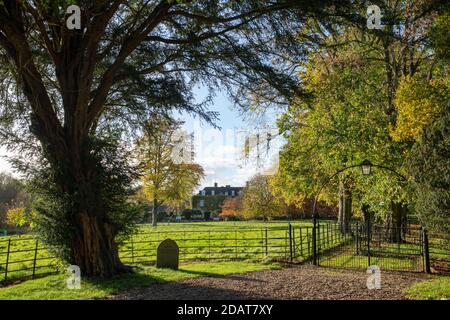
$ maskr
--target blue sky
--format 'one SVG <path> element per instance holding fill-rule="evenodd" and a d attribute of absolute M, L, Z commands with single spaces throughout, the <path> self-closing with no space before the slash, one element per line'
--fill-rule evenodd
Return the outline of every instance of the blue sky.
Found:
<path fill-rule="evenodd" d="M 264 173 L 273 170 L 278 150 L 282 143 L 279 139 L 274 139 L 271 143 L 268 153 L 265 147 L 268 143 L 261 137 L 260 143 L 260 164 L 258 168 L 256 151 L 251 152 L 248 161 L 244 160 L 243 152 L 246 136 L 253 137 L 253 142 L 257 133 L 266 138 L 267 129 L 258 129 L 257 125 L 243 121 L 233 104 L 223 93 L 218 92 L 209 110 L 216 111 L 220 114 L 217 124 L 221 129 L 216 129 L 196 118 L 185 115 L 180 115 L 180 120 L 185 121 L 184 130 L 188 132 L 194 132 L 195 140 L 194 146 L 196 155 L 195 162 L 203 166 L 206 175 L 200 185 L 200 189 L 206 186 L 211 186 L 216 182 L 221 185 L 244 186 L 246 181 L 257 172 Z M 6 171 L 18 176 L 11 167 L 3 156 L 7 155 L 6 150 L 0 146 L 0 171 Z M 266 115 L 266 127 L 275 129 L 275 123 L 276 113 Z M 206 95 L 206 89 L 198 87 L 195 91 L 196 100 L 201 101 Z M 256 150 L 256 143 L 252 144 L 251 150 Z"/>
<path fill-rule="evenodd" d="M 249 123 L 243 120 L 239 113 L 225 94 L 218 92 L 210 109 L 212 111 L 217 111 L 220 115 L 217 124 L 221 129 L 216 129 L 189 116 L 182 116 L 181 119 L 185 121 L 184 129 L 189 132 L 194 132 L 196 157 L 195 162 L 203 166 L 206 175 L 201 184 L 200 188 L 211 186 L 216 182 L 221 185 L 244 186 L 246 181 L 257 172 L 264 173 L 273 171 L 276 161 L 278 150 L 282 143 L 279 139 L 273 139 L 267 152 L 267 140 L 262 138 L 267 136 L 269 129 L 274 137 L 276 133 L 276 113 L 266 114 L 265 126 L 259 126 L 254 123 Z M 246 136 L 250 136 L 253 142 L 250 155 L 248 161 L 244 159 L 243 153 Z M 259 167 L 257 163 L 257 158 L 255 137 L 259 132 L 260 138 L 260 156 Z M 206 91 L 201 88 L 195 91 L 196 99 L 200 101 L 206 95 Z"/>

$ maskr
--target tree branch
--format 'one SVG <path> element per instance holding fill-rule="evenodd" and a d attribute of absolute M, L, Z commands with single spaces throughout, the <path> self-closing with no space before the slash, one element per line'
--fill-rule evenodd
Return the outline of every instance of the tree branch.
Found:
<path fill-rule="evenodd" d="M 146 20 L 142 23 L 140 27 L 127 37 L 123 44 L 119 53 L 113 64 L 107 69 L 98 87 L 95 91 L 96 92 L 95 96 L 89 105 L 88 124 L 94 120 L 103 108 L 110 88 L 114 83 L 114 78 L 120 68 L 124 63 L 126 59 L 139 45 L 145 38 L 147 34 L 157 26 L 167 13 L 171 5 L 165 1 L 161 1 L 154 9 Z"/>

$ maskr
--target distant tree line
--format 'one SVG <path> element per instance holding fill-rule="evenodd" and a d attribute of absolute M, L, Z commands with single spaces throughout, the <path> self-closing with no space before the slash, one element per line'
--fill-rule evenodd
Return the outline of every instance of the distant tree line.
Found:
<path fill-rule="evenodd" d="M 274 186 L 275 176 L 257 174 L 250 179 L 240 195 L 233 197 L 228 197 L 224 199 L 219 217 L 223 219 L 232 220 L 254 220 L 254 219 L 266 221 L 280 219 L 300 219 L 311 218 L 312 206 L 313 199 L 305 199 L 300 205 L 288 204 Z M 317 211 L 321 212 L 323 218 L 335 218 L 337 209 L 334 205 L 328 205 L 323 202 L 319 202 Z"/>

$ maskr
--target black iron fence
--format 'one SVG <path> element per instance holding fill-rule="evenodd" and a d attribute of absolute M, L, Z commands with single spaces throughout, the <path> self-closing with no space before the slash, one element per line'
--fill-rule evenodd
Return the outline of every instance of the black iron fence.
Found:
<path fill-rule="evenodd" d="M 295 226 L 288 224 L 282 227 L 224 229 L 220 230 L 187 230 L 138 232 L 122 243 L 119 252 L 121 260 L 128 264 L 154 264 L 156 260 L 157 245 L 164 239 L 171 238 L 180 246 L 180 262 L 199 261 L 242 260 L 261 260 L 268 259 L 304 263 L 312 260 L 315 246 L 318 264 L 322 266 L 350 268 L 366 268 L 371 265 L 376 265 L 383 269 L 422 272 L 428 271 L 445 273 L 450 271 L 450 235 L 442 233 L 426 233 L 422 229 L 411 227 L 395 229 L 378 226 L 367 226 L 359 224 L 352 224 L 349 232 L 343 233 L 337 223 L 321 223 L 316 226 L 316 246 L 313 245 L 313 226 Z M 52 254 L 48 248 L 33 237 L 0 238 L 0 282 L 7 280 L 33 278 L 59 272 L 64 265 Z"/>
<path fill-rule="evenodd" d="M 376 265 L 383 269 L 388 270 L 446 273 L 450 272 L 450 238 L 448 234 L 440 233 L 428 233 L 419 227 L 413 226 L 402 228 L 391 228 L 376 225 L 372 226 L 367 226 L 363 224 L 353 224 L 348 232 L 340 236 L 346 240 L 341 242 L 336 246 L 330 249 L 322 250 L 318 249 L 318 261 L 319 265 L 331 267 L 358 268 L 366 268 L 372 265 Z M 319 237 L 323 237 L 323 234 L 319 233 Z"/>
<path fill-rule="evenodd" d="M 240 229 L 208 230 L 192 230 L 149 232 L 144 232 L 135 234 L 127 241 L 122 246 L 120 250 L 120 257 L 123 262 L 131 264 L 151 264 L 156 262 L 156 249 L 159 243 L 163 240 L 169 238 L 175 241 L 179 245 L 181 262 L 195 261 L 234 260 L 250 259 L 257 260 L 263 259 L 267 257 L 277 259 L 288 260 L 290 255 L 289 248 L 289 226 L 285 227 L 275 227 L 259 229 L 244 228 Z"/>
<path fill-rule="evenodd" d="M 144 264 L 151 265 L 156 263 L 156 257 L 157 247 L 162 240 L 169 238 L 176 241 L 180 249 L 180 262 L 199 261 L 242 260 L 260 260 L 269 259 L 287 261 L 301 258 L 305 259 L 312 254 L 310 242 L 311 227 L 305 227 L 300 230 L 299 244 L 294 246 L 294 232 L 294 228 L 287 224 L 282 227 L 252 228 L 238 228 L 218 230 L 185 230 L 163 231 L 142 231 L 134 234 L 120 245 L 119 255 L 122 261 L 127 264 Z M 0 282 L 17 279 L 33 278 L 59 272 L 64 266 L 46 247 L 33 237 L 27 236 L 25 237 L 13 237 L 8 239 L 0 240 Z"/>
<path fill-rule="evenodd" d="M 48 275 L 57 272 L 61 264 L 59 260 L 51 254 L 47 247 L 37 240 L 35 238 L 27 236 L 28 237 L 17 237 L 1 240 L 0 241 L 0 281 L 31 278 Z"/>
<path fill-rule="evenodd" d="M 358 268 L 366 268 L 372 265 L 376 265 L 383 269 L 392 270 L 415 271 L 419 272 L 424 270 L 423 257 L 423 248 L 421 230 L 415 230 L 394 230 L 378 226 L 373 226 L 369 231 L 364 225 L 354 224 L 349 231 L 342 236 L 347 240 L 331 250 L 319 252 L 319 264 L 323 266 L 335 267 Z M 397 237 L 398 233 L 402 234 L 406 231 L 406 234 L 402 235 L 401 240 L 391 237 Z"/>

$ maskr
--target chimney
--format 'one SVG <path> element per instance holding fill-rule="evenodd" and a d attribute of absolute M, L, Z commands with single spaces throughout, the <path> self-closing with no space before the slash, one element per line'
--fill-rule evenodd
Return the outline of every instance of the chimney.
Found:
<path fill-rule="evenodd" d="M 215 186 L 217 189 L 218 185 L 216 181 L 214 184 L 214 188 Z"/>

